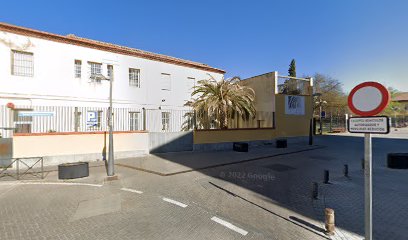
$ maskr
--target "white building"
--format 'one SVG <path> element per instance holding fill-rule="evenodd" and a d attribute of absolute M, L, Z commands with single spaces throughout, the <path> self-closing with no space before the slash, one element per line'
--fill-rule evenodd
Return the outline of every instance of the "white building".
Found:
<path fill-rule="evenodd" d="M 164 124 L 171 125 L 167 119 L 176 115 L 162 110 L 185 110 L 184 103 L 191 98 L 191 93 L 196 81 L 209 78 L 209 74 L 216 79 L 222 78 L 225 71 L 204 64 L 130 48 L 83 38 L 72 35 L 63 36 L 7 24 L 0 22 L 0 93 L 1 119 L 0 128 L 11 116 L 7 115 L 5 104 L 12 103 L 17 107 L 14 113 L 14 124 L 18 132 L 60 132 L 99 130 L 105 130 L 106 125 L 105 114 L 108 106 L 109 94 L 109 81 L 98 80 L 94 78 L 101 75 L 108 77 L 113 73 L 113 99 L 115 119 L 115 130 L 123 131 L 130 130 L 140 130 L 150 124 L 150 130 L 154 131 L 169 130 Z M 160 110 L 153 113 L 162 118 L 158 126 L 153 126 L 151 121 L 144 119 L 147 123 L 141 124 L 141 112 L 142 108 Z M 89 129 L 89 112 L 95 112 L 98 124 Z M 24 115 L 28 111 L 47 112 L 51 115 L 40 116 Z"/>

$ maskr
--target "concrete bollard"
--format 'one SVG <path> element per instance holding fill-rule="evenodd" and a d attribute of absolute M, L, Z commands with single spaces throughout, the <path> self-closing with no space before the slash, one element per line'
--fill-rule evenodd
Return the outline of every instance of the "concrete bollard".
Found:
<path fill-rule="evenodd" d="M 325 170 L 324 173 L 324 184 L 328 184 L 329 182 L 329 170 Z"/>
<path fill-rule="evenodd" d="M 313 182 L 312 187 L 312 198 L 314 199 L 318 199 L 318 184 L 317 182 Z"/>
<path fill-rule="evenodd" d="M 349 177 L 349 169 L 347 164 L 345 164 L 344 167 L 343 172 L 345 177 Z"/>
<path fill-rule="evenodd" d="M 334 210 L 329 208 L 326 208 L 325 211 L 325 226 L 326 234 L 330 235 L 334 235 L 335 227 L 335 219 Z"/>

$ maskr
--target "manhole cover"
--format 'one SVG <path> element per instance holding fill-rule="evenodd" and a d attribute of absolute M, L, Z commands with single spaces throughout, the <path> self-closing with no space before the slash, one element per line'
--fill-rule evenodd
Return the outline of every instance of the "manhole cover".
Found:
<path fill-rule="evenodd" d="M 286 165 L 280 164 L 271 164 L 273 165 L 268 165 L 264 167 L 267 168 L 268 168 L 274 171 L 281 172 L 289 171 L 291 170 L 295 170 L 296 168 Z"/>

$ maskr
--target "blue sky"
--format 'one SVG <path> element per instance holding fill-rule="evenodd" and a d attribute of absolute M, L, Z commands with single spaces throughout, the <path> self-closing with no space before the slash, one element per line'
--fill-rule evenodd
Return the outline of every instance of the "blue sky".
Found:
<path fill-rule="evenodd" d="M 228 77 L 237 75 L 244 78 L 276 70 L 285 75 L 291 59 L 296 58 L 298 76 L 311 75 L 317 72 L 329 75 L 343 82 L 344 89 L 348 91 L 358 83 L 369 80 L 375 80 L 403 91 L 408 91 L 408 44 L 408 1 L 400 0 L 345 0 L 241 1 L 237 0 L 183 1 L 125 1 L 121 0 L 111 1 L 58 1 L 39 0 L 35 1 L 4 1 L 0 10 L 0 21 L 59 34 L 73 33 L 79 36 L 123 45 L 205 63 L 226 70 Z"/>

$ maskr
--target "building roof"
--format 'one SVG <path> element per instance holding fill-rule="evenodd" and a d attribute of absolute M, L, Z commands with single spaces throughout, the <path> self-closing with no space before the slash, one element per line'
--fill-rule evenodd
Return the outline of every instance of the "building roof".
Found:
<path fill-rule="evenodd" d="M 398 92 L 400 93 L 396 93 L 394 99 L 393 97 L 393 101 L 408 101 L 408 92 Z"/>
<path fill-rule="evenodd" d="M 193 68 L 216 73 L 224 74 L 226 72 L 224 70 L 208 66 L 207 64 L 200 63 L 182 59 L 146 51 L 137 49 L 104 42 L 89 39 L 76 36 L 72 34 L 65 36 L 32 29 L 13 25 L 5 23 L 0 22 L 0 31 L 10 32 L 11 33 L 53 41 L 63 43 L 85 47 L 115 53 L 137 57 L 172 64 Z"/>

